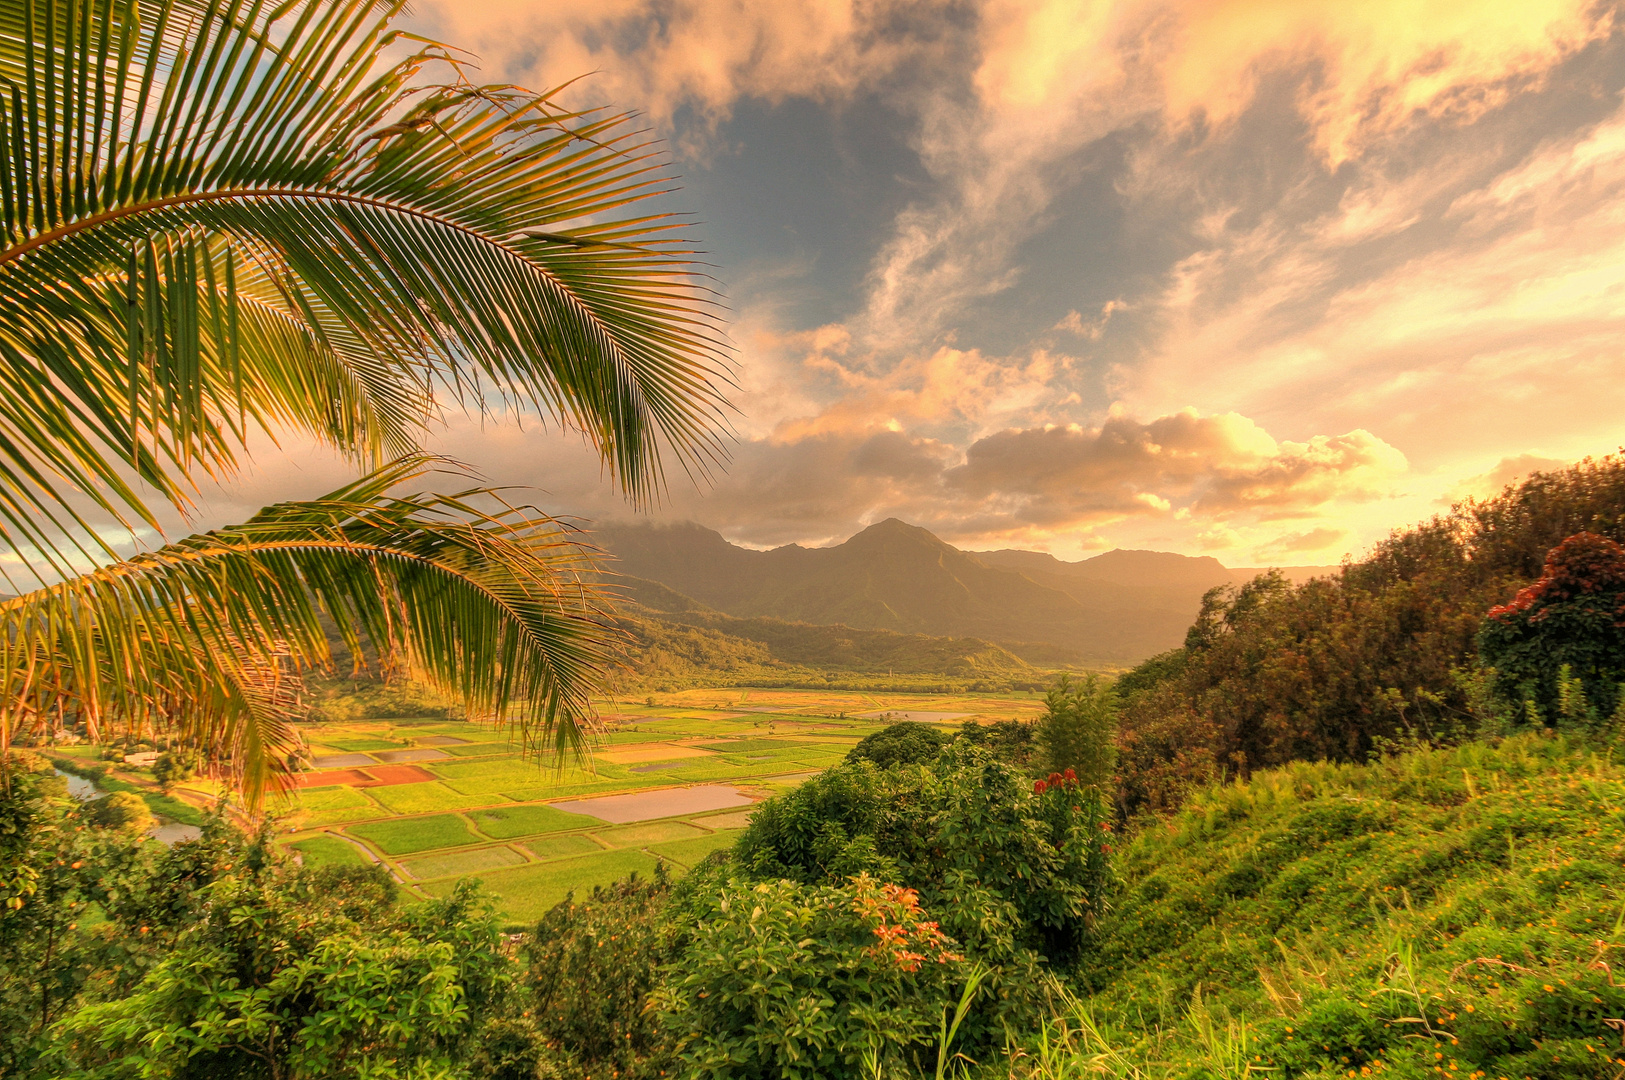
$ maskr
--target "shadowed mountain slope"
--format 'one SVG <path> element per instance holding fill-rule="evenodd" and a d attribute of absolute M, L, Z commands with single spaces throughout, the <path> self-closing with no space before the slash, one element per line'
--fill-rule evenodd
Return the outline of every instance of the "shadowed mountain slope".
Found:
<path fill-rule="evenodd" d="M 610 525 L 595 529 L 594 540 L 617 557 L 616 571 L 657 584 L 680 595 L 671 598 L 645 584 L 627 585 L 638 602 L 660 610 L 691 611 L 690 601 L 736 618 L 762 618 L 992 641 L 1033 663 L 1082 662 L 1132 663 L 1180 643 L 1207 588 L 1237 579 L 1216 560 L 1153 552 L 1115 551 L 1081 563 L 1066 563 L 1035 552 L 970 553 L 948 545 L 924 529 L 890 518 L 868 528 L 842 544 L 816 549 L 790 545 L 762 552 L 739 548 L 702 525 Z"/>

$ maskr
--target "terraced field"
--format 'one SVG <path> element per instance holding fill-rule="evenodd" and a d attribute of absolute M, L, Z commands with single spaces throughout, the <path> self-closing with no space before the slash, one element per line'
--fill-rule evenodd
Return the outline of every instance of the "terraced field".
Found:
<path fill-rule="evenodd" d="M 306 727 L 316 762 L 283 812 L 284 842 L 310 864 L 380 862 L 414 895 L 443 895 L 461 876 L 478 875 L 497 897 L 504 915 L 515 924 L 535 919 L 573 890 L 581 893 L 635 871 L 650 875 L 660 860 L 678 874 L 732 840 L 748 821 L 753 804 L 842 759 L 858 739 L 906 713 L 922 713 L 950 728 L 968 717 L 989 720 L 1036 715 L 1040 703 L 1029 699 L 726 689 L 665 694 L 654 704 L 614 706 L 587 759 L 566 764 L 525 758 L 504 734 L 477 725 L 436 719 L 391 719 Z"/>

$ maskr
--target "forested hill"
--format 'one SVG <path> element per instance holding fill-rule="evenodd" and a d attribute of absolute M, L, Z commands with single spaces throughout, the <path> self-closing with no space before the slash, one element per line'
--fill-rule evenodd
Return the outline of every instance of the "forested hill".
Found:
<path fill-rule="evenodd" d="M 1124 704 L 1120 737 L 1124 810 L 1176 806 L 1191 784 L 1299 760 L 1363 760 L 1372 750 L 1413 739 L 1434 740 L 1483 729 L 1495 720 L 1491 673 L 1481 669 L 1476 639 L 1487 613 L 1539 578 L 1549 553 L 1567 538 L 1586 532 L 1625 541 L 1625 456 L 1618 455 L 1531 477 L 1490 500 L 1462 503 L 1443 515 L 1398 532 L 1335 574 L 1297 585 L 1281 579 L 1260 578 L 1201 611 L 1185 646 L 1151 659 L 1118 681 Z"/>
<path fill-rule="evenodd" d="M 1207 589 L 1253 575 L 1254 571 L 1230 571 L 1215 560 L 1152 552 L 1116 551 L 1073 564 L 1034 551 L 966 552 L 945 543 L 924 529 L 890 518 L 833 547 L 813 549 L 790 545 L 767 551 L 745 550 L 700 525 L 607 525 L 594 530 L 593 540 L 617 557 L 616 571 L 665 587 L 665 594 L 639 584 L 639 602 L 662 611 L 684 611 L 704 606 L 737 618 L 768 618 L 948 637 L 972 637 L 995 642 L 1032 663 L 1106 662 L 1133 663 L 1181 643 Z M 1292 568 L 1296 577 L 1332 568 Z"/>

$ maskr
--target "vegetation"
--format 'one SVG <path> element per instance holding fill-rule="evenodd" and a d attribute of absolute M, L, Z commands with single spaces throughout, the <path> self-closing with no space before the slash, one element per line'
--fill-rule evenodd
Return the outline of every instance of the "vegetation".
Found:
<path fill-rule="evenodd" d="M 1075 683 L 1065 675 L 1046 696 L 1044 713 L 1035 724 L 1035 734 L 1043 765 L 1055 773 L 1063 773 L 1092 788 L 1103 788 L 1110 783 L 1115 773 L 1116 755 L 1115 742 L 1117 709 L 1114 689 L 1096 676 L 1091 675 Z"/>
<path fill-rule="evenodd" d="M 1625 456 L 1614 456 L 1531 477 L 1491 500 L 1461 503 L 1448 514 L 1392 535 L 1363 560 L 1345 565 L 1340 574 L 1294 587 L 1278 576 L 1263 576 L 1237 589 L 1211 591 L 1183 649 L 1145 662 L 1122 679 L 1119 800 L 1124 814 L 1176 808 L 1192 786 L 1298 760 L 1360 761 L 1382 747 L 1414 740 L 1446 740 L 1500 721 L 1494 688 L 1520 702 L 1524 693 L 1506 681 L 1529 682 L 1538 707 L 1549 711 L 1555 702 L 1558 667 L 1533 675 L 1540 664 L 1567 656 L 1568 645 L 1546 644 L 1514 673 L 1489 679 L 1478 668 L 1478 649 L 1486 615 L 1541 579 L 1549 553 L 1567 538 L 1586 531 L 1616 542 L 1625 538 Z M 1613 702 L 1612 675 L 1576 655 L 1573 675 L 1598 702 Z M 1498 661 L 1514 640 L 1494 627 L 1483 640 Z M 1614 587 L 1600 580 L 1597 598 L 1579 606 L 1608 604 Z M 1600 637 L 1594 648 L 1605 654 L 1609 643 Z M 1509 631 L 1519 620 L 1497 617 Z"/>
<path fill-rule="evenodd" d="M 565 111 L 547 94 L 470 83 L 454 51 L 398 31 L 399 3 L 49 0 L 6 6 L 0 18 L 0 67 L 14 92 L 0 135 L 0 378 L 0 541 L 38 586 L 2 602 L 5 686 L 0 751 L 24 728 L 43 738 L 67 715 L 93 731 L 166 729 L 239 780 L 251 804 L 290 769 L 299 672 L 333 665 L 335 637 L 352 663 L 369 658 L 428 680 L 477 715 L 572 744 L 612 642 L 585 578 L 592 567 L 566 527 L 472 492 L 392 495 L 431 466 L 417 450 L 422 431 L 447 405 L 480 408 L 489 400 L 532 409 L 580 429 L 631 499 L 646 500 L 659 487 L 663 452 L 702 472 L 717 453 L 715 379 L 726 354 L 671 217 L 629 206 L 668 187 L 658 159 L 626 116 Z M 199 478 L 229 476 L 256 433 L 316 439 L 372 471 L 320 499 L 268 507 L 246 522 L 120 559 L 118 528 L 160 530 L 142 489 L 185 515 Z M 593 223 L 557 233 L 559 219 Z"/>
<path fill-rule="evenodd" d="M 951 741 L 948 735 L 935 727 L 915 721 L 901 721 L 863 738 L 848 752 L 846 761 L 867 760 L 883 770 L 895 764 L 925 764 L 935 759 L 944 745 Z"/>

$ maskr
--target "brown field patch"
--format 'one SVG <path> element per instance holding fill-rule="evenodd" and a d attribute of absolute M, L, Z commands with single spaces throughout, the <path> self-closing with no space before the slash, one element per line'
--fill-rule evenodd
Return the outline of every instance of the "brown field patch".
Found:
<path fill-rule="evenodd" d="M 388 786 L 433 781 L 437 777 L 423 769 L 408 765 L 380 765 L 365 770 L 355 769 L 330 770 L 301 774 L 297 786 L 304 788 L 321 787 L 337 785 L 356 787 Z"/>

